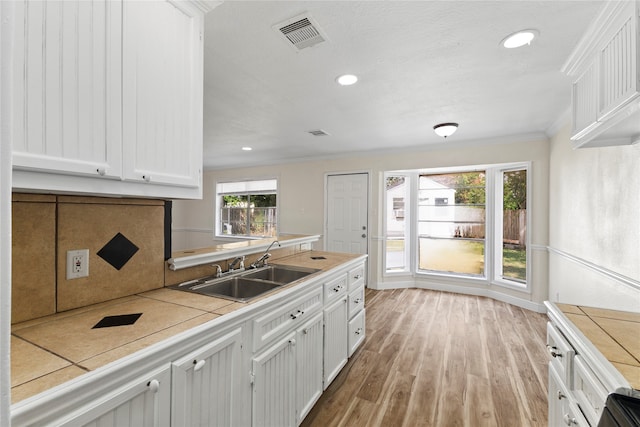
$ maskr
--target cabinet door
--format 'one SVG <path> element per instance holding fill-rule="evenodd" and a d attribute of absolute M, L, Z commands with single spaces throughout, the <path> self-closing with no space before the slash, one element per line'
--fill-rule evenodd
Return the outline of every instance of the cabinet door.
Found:
<path fill-rule="evenodd" d="M 549 367 L 548 426 L 551 427 L 571 426 L 580 427 L 590 427 L 587 422 L 561 377 L 557 372 L 553 363 L 549 363 Z"/>
<path fill-rule="evenodd" d="M 614 113 L 638 96 L 639 92 L 640 78 L 638 74 L 638 52 L 637 48 L 638 38 L 638 18 L 635 13 L 625 15 L 624 22 L 620 23 L 615 33 L 599 52 L 600 64 L 600 81 L 601 85 L 599 109 L 599 120 L 605 119 L 609 114 Z"/>
<path fill-rule="evenodd" d="M 170 425 L 171 373 L 168 365 L 140 379 L 115 390 L 89 406 L 81 407 L 61 420 L 51 424 L 61 427 L 94 426 L 98 427 L 105 426 L 132 427 L 162 427 Z"/>
<path fill-rule="evenodd" d="M 13 169 L 101 177 L 120 178 L 121 174 L 121 29 L 121 3 L 107 0 L 21 1 L 15 3 L 16 23 L 13 80 Z"/>
<path fill-rule="evenodd" d="M 295 356 L 296 334 L 295 330 L 266 349 L 253 359 L 253 373 L 254 377 L 253 388 L 253 408 L 252 412 L 253 426 L 278 426 L 283 427 L 295 425 L 295 368 L 296 360 Z"/>
<path fill-rule="evenodd" d="M 573 127 L 572 138 L 578 138 L 590 131 L 598 125 L 598 64 L 595 59 L 580 77 L 573 83 L 573 98 L 572 102 L 573 116 Z"/>
<path fill-rule="evenodd" d="M 326 389 L 347 362 L 348 354 L 348 328 L 347 305 L 347 296 L 343 294 L 342 298 L 324 310 L 324 389 Z"/>
<path fill-rule="evenodd" d="M 296 332 L 296 418 L 297 424 L 301 423 L 323 392 L 323 360 L 322 356 L 323 336 L 323 313 L 318 313 Z"/>
<path fill-rule="evenodd" d="M 123 132 L 124 176 L 127 180 L 192 187 L 199 187 L 202 162 L 202 135 L 203 47 L 202 35 L 203 27 L 203 14 L 195 5 L 187 2 L 157 1 L 150 2 L 134 1 L 124 1 L 123 6 Z"/>
<path fill-rule="evenodd" d="M 242 374 L 240 369 L 242 356 L 241 346 L 242 340 L 242 328 L 238 328 L 214 340 L 209 344 L 177 361 L 172 364 L 173 381 L 172 386 L 172 425 L 183 426 L 194 426 L 198 425 L 215 426 L 227 426 L 240 424 L 241 414 L 243 410 L 241 403 L 241 388 Z"/>

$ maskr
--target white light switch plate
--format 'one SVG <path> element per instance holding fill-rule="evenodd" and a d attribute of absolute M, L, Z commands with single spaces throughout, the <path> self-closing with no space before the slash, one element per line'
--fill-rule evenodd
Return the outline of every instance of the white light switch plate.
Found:
<path fill-rule="evenodd" d="M 81 250 L 77 250 L 67 251 L 67 261 L 66 276 L 67 280 L 85 277 L 89 275 L 89 249 L 83 249 Z"/>

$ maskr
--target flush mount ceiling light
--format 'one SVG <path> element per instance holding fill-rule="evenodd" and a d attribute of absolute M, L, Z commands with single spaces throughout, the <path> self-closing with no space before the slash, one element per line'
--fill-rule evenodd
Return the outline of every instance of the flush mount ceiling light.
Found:
<path fill-rule="evenodd" d="M 435 125 L 433 129 L 436 134 L 442 137 L 446 138 L 451 135 L 456 131 L 458 127 L 458 123 L 440 123 L 442 124 Z"/>
<path fill-rule="evenodd" d="M 347 86 L 355 84 L 358 80 L 358 77 L 354 75 L 349 74 L 345 74 L 340 76 L 336 78 L 336 82 L 339 84 L 343 86 Z"/>
<path fill-rule="evenodd" d="M 252 147 L 244 146 L 246 147 L 242 147 L 242 150 L 245 151 L 251 151 L 252 149 Z"/>
<path fill-rule="evenodd" d="M 533 39 L 539 35 L 538 31 L 534 29 L 525 29 L 527 30 L 522 30 L 509 35 L 500 42 L 502 46 L 509 49 L 513 48 L 517 48 L 526 45 L 530 45 Z"/>

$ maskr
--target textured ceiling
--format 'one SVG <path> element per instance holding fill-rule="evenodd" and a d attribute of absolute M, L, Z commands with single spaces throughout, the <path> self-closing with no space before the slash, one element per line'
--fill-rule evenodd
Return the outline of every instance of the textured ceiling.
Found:
<path fill-rule="evenodd" d="M 206 16 L 205 35 L 204 164 L 207 169 L 280 163 L 304 159 L 332 157 L 366 151 L 387 151 L 488 142 L 535 134 L 542 135 L 570 106 L 570 80 L 559 71 L 567 57 L 603 4 L 599 1 L 319 1 L 225 1 Z M 308 12 L 328 38 L 327 42 L 296 52 L 271 26 Z M 540 35 L 530 46 L 508 50 L 498 44 L 508 34 L 527 28 L 539 29 Z M 446 141 L 434 134 L 432 128 L 436 123 L 458 121 L 460 129 Z M 355 86 L 341 87 L 334 82 L 337 75 L 355 73 L 360 79 Z M 325 130 L 330 136 L 313 137 L 306 132 L 315 129 Z M 241 151 L 242 146 L 253 147 L 251 152 Z"/>

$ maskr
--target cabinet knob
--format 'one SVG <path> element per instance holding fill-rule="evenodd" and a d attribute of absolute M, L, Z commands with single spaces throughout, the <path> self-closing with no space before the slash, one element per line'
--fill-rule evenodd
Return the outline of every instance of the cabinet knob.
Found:
<path fill-rule="evenodd" d="M 291 319 L 296 319 L 302 315 L 304 314 L 304 312 L 300 310 L 298 310 L 297 313 L 290 314 Z"/>
<path fill-rule="evenodd" d="M 151 175 L 143 175 L 143 177 L 142 177 L 145 182 L 150 182 L 152 178 Z"/>
<path fill-rule="evenodd" d="M 204 367 L 206 363 L 206 360 L 204 359 L 200 359 L 202 360 L 194 360 L 193 363 L 195 365 L 194 367 L 194 371 L 198 371 Z"/>
<path fill-rule="evenodd" d="M 106 174 L 106 169 L 101 167 L 102 168 L 97 168 L 96 170 L 98 174 L 98 175 L 103 176 Z"/>
<path fill-rule="evenodd" d="M 555 358 L 558 357 L 563 357 L 562 352 L 558 351 L 557 347 L 553 346 L 547 345 L 547 348 L 551 356 Z"/>
<path fill-rule="evenodd" d="M 289 342 L 292 346 L 295 346 L 296 344 L 296 340 L 294 339 L 290 339 Z"/>
<path fill-rule="evenodd" d="M 564 419 L 565 424 L 569 426 L 578 424 L 576 418 L 567 413 L 568 414 L 564 414 L 563 421 Z"/>
<path fill-rule="evenodd" d="M 559 389 L 557 392 L 557 396 L 558 400 L 560 400 L 566 397 Z"/>
<path fill-rule="evenodd" d="M 160 384 L 158 380 L 154 379 L 147 383 L 147 385 L 149 388 L 153 393 L 157 393 L 159 389 Z"/>
<path fill-rule="evenodd" d="M 361 278 L 362 276 L 359 274 L 355 275 L 353 278 L 356 280 Z"/>
<path fill-rule="evenodd" d="M 356 298 L 354 301 L 355 304 L 359 304 L 362 300 L 360 298 Z"/>
<path fill-rule="evenodd" d="M 355 332 L 355 335 L 359 335 L 362 334 L 362 328 L 358 328 Z"/>

